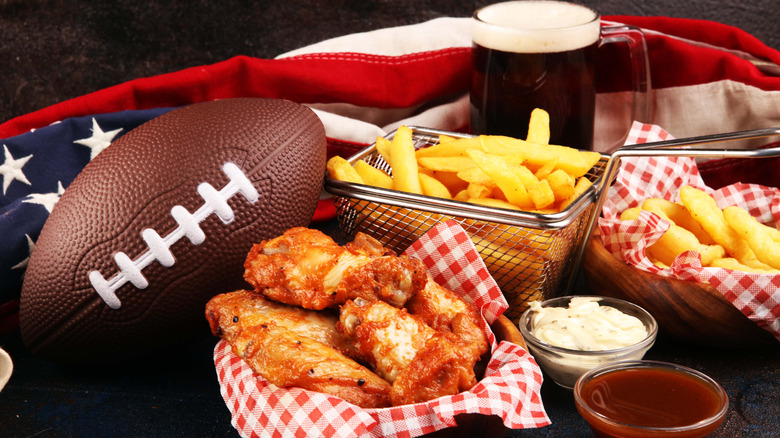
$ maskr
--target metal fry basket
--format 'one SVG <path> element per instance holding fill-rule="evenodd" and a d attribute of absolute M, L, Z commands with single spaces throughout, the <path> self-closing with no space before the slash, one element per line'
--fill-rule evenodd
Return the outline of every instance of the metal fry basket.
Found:
<path fill-rule="evenodd" d="M 550 214 L 531 213 L 483 206 L 464 202 L 402 192 L 340 181 L 326 177 L 325 190 L 334 196 L 338 222 L 343 232 L 352 239 L 357 232 L 366 233 L 400 254 L 412 243 L 441 221 L 456 220 L 471 238 L 491 274 L 502 290 L 509 304 L 505 315 L 513 320 L 521 315 L 529 301 L 546 299 L 557 296 L 569 287 L 566 283 L 572 277 L 578 255 L 582 251 L 591 217 L 595 213 L 594 204 L 609 156 L 604 155 L 586 176 L 593 184 L 574 202 L 561 212 Z M 410 126 L 413 134 L 413 140 L 417 149 L 437 144 L 441 134 L 459 138 L 468 137 L 464 134 Z M 390 173 L 390 166 L 378 153 L 374 144 L 347 160 L 352 164 L 361 159 L 373 166 Z M 391 140 L 396 132 L 392 132 L 386 137 Z"/>

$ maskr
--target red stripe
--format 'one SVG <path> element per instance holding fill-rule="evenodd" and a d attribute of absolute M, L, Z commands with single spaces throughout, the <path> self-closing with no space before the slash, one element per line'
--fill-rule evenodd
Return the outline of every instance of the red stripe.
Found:
<path fill-rule="evenodd" d="M 652 72 L 652 85 L 655 89 L 693 85 L 725 80 L 731 80 L 751 85 L 764 90 L 780 90 L 780 78 L 766 75 L 750 62 L 734 54 L 721 50 L 696 46 L 679 40 L 656 34 L 647 34 L 646 37 Z M 661 17 L 644 17 L 610 16 L 603 19 L 637 26 L 643 28 L 725 49 L 742 51 L 750 54 L 757 58 L 780 64 L 780 52 L 770 48 L 748 33 L 734 27 L 710 21 Z"/>
<path fill-rule="evenodd" d="M 29 114 L 12 119 L 0 125 L 0 138 L 10 137 L 70 117 L 129 110 L 183 105 L 222 98 L 241 97 L 260 97 L 283 98 L 302 103 L 322 103 L 343 102 L 362 106 L 400 109 L 468 89 L 470 69 L 470 48 L 461 47 L 433 52 L 424 52 L 398 57 L 352 54 L 332 54 L 328 56 L 304 56 L 275 60 L 260 59 L 240 56 L 212 65 L 195 67 L 167 74 L 137 79 L 59 103 Z"/>
<path fill-rule="evenodd" d="M 318 203 L 316 210 L 312 218 L 312 223 L 318 223 L 326 221 L 331 219 L 336 216 L 336 212 L 335 205 L 332 199 L 321 199 Z"/>
<path fill-rule="evenodd" d="M 726 49 L 743 51 L 752 54 L 757 57 L 780 64 L 780 52 L 771 48 L 752 35 L 736 27 L 712 21 L 678 18 L 660 17 L 610 16 L 604 19 L 633 25 L 690 40 L 703 42 Z"/>

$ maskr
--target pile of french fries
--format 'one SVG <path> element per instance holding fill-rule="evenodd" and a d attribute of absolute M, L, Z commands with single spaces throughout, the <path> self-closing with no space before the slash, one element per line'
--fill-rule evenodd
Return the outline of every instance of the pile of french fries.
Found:
<path fill-rule="evenodd" d="M 647 198 L 640 206 L 627 209 L 621 213 L 621 220 L 633 220 L 638 218 L 641 210 L 652 212 L 670 223 L 670 227 L 659 240 L 647 248 L 646 252 L 651 261 L 659 267 L 668 268 L 679 254 L 692 249 L 700 254 L 702 266 L 715 267 L 754 273 L 780 274 L 780 230 L 760 223 L 744 209 L 737 206 L 729 206 L 723 209 L 718 207 L 714 198 L 702 190 L 689 186 L 683 186 L 679 192 L 680 202 L 673 202 L 658 198 Z"/>
<path fill-rule="evenodd" d="M 463 201 L 492 207 L 541 213 L 554 213 L 564 210 L 592 184 L 585 175 L 600 160 L 600 153 L 549 144 L 549 116 L 543 109 L 535 109 L 531 115 L 527 140 L 522 140 L 504 136 L 484 135 L 468 138 L 458 138 L 442 135 L 436 145 L 415 150 L 411 128 L 400 126 L 392 140 L 377 137 L 376 150 L 392 168 L 390 175 L 360 159 L 352 165 L 342 157 L 332 157 L 327 164 L 329 175 L 334 179 L 407 192 Z"/>

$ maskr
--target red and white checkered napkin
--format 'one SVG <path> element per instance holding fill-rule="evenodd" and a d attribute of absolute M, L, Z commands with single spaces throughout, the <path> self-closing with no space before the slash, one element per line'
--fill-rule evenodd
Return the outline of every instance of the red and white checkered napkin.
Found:
<path fill-rule="evenodd" d="M 507 303 L 465 231 L 454 220 L 435 226 L 404 253 L 422 259 L 437 282 L 470 299 L 481 309 L 492 347 L 492 354 L 483 379 L 472 389 L 454 396 L 438 398 L 429 402 L 382 409 L 362 409 L 339 398 L 297 388 L 279 388 L 253 373 L 246 363 L 235 355 L 226 341 L 219 341 L 215 349 L 214 358 L 222 395 L 232 416 L 232 424 L 243 437 L 298 437 L 317 436 L 340 437 L 414 437 L 456 425 L 454 416 L 465 412 L 500 416 L 506 427 L 515 429 L 541 427 L 550 424 L 540 396 L 542 373 L 531 355 L 519 346 L 503 341 L 498 344 L 488 326 L 507 308 Z"/>
<path fill-rule="evenodd" d="M 648 197 L 658 197 L 673 201 L 679 201 L 679 189 L 686 184 L 697 187 L 711 194 L 721 209 L 731 205 L 738 205 L 746 209 L 761 222 L 780 224 L 780 189 L 751 184 L 736 183 L 714 191 L 705 185 L 698 170 L 695 159 L 688 157 L 632 157 L 622 158 L 616 181 L 610 188 L 599 224 L 601 236 L 606 249 L 626 262 L 647 271 L 676 278 L 710 284 L 749 318 L 780 340 L 780 275 L 754 274 L 717 268 L 701 267 L 700 255 L 692 250 L 680 255 L 669 269 L 662 269 L 653 264 L 645 255 L 645 248 L 658 240 L 670 225 L 655 214 L 643 211 L 638 220 L 621 222 L 618 217 L 623 210 L 639 205 Z M 635 123 L 626 144 L 634 144 L 671 139 L 670 135 L 657 126 Z"/>

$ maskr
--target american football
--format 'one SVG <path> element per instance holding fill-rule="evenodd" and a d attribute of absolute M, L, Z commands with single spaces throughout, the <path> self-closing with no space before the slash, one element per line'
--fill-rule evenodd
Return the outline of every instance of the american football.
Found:
<path fill-rule="evenodd" d="M 326 139 L 323 125 L 312 110 L 295 103 L 278 99 L 238 98 L 193 104 L 166 113 L 125 134 L 93 159 L 67 188 L 42 229 L 25 276 L 20 302 L 20 326 L 23 341 L 36 356 L 59 363 L 98 363 L 134 357 L 209 333 L 203 318 L 204 305 L 214 295 L 243 287 L 243 262 L 253 243 L 284 233 L 288 228 L 309 225 L 321 192 L 326 160 Z"/>

